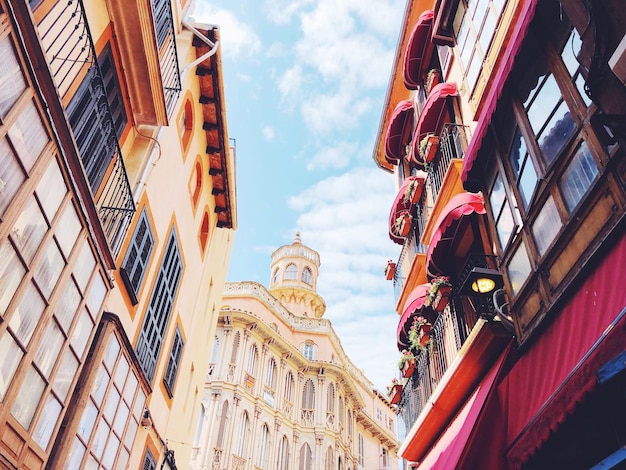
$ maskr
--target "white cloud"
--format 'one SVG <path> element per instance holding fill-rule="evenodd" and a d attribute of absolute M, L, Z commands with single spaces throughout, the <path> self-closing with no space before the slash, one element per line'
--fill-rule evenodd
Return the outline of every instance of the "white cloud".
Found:
<path fill-rule="evenodd" d="M 398 352 L 395 343 L 395 333 L 398 317 L 394 310 L 393 286 L 383 275 L 386 260 L 397 256 L 400 248 L 389 240 L 387 229 L 387 219 L 394 196 L 393 177 L 376 168 L 355 168 L 341 175 L 320 181 L 289 200 L 289 206 L 298 212 L 297 229 L 301 231 L 303 243 L 320 253 L 321 263 L 318 291 L 328 304 L 325 317 L 331 320 L 349 357 L 373 382 L 381 390 L 395 374 Z"/>
<path fill-rule="evenodd" d="M 282 96 L 282 101 L 290 110 L 292 107 L 291 100 L 299 95 L 302 87 L 303 75 L 302 67 L 298 64 L 296 64 L 286 71 L 278 80 L 278 88 Z"/>
<path fill-rule="evenodd" d="M 313 0 L 266 0 L 265 5 L 265 10 L 270 21 L 276 24 L 281 25 L 289 23 L 294 15 L 297 15 L 303 8 L 312 3 Z"/>
<path fill-rule="evenodd" d="M 327 146 L 320 149 L 307 164 L 307 170 L 335 168 L 339 169 L 344 168 L 349 164 L 351 157 L 357 150 L 357 145 L 354 143 L 344 142 L 340 142 L 332 146 Z"/>
<path fill-rule="evenodd" d="M 234 58 L 242 56 L 252 56 L 261 50 L 261 41 L 251 26 L 239 20 L 237 16 L 228 10 L 216 8 L 203 1 L 199 1 L 196 6 L 195 15 L 195 20 L 202 23 L 217 24 L 220 28 L 220 46 L 224 55 Z"/>
<path fill-rule="evenodd" d="M 275 132 L 273 128 L 269 126 L 264 126 L 262 129 L 262 134 L 266 141 L 270 142 L 274 140 L 275 136 Z"/>

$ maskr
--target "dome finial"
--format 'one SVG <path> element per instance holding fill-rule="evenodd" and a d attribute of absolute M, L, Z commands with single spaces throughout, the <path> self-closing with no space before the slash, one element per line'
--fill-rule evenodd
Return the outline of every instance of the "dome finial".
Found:
<path fill-rule="evenodd" d="M 302 242 L 300 236 L 300 231 L 297 231 L 295 237 L 295 238 L 292 244 L 302 244 Z"/>

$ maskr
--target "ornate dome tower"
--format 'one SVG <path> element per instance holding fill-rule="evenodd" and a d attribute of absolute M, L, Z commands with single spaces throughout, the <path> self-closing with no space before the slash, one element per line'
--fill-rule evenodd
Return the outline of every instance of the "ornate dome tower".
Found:
<path fill-rule="evenodd" d="M 320 263 L 319 253 L 302 244 L 299 231 L 291 245 L 280 246 L 272 255 L 270 287 L 269 292 L 294 314 L 299 316 L 320 318 L 324 315 L 326 306 L 324 300 L 317 294 L 316 289 Z"/>

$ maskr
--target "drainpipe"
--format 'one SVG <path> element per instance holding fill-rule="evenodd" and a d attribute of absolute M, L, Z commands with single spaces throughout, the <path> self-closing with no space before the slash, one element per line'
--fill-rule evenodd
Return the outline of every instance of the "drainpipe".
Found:
<path fill-rule="evenodd" d="M 219 45 L 219 41 L 214 42 L 210 40 L 195 27 L 191 22 L 191 17 L 185 17 L 182 21 L 183 26 L 190 30 L 195 36 L 206 44 L 211 48 L 208 52 L 199 57 L 184 67 L 181 73 L 181 83 L 182 83 L 186 74 L 193 67 L 204 61 L 215 54 Z M 214 30 L 219 30 L 219 25 L 208 24 L 207 27 Z"/>

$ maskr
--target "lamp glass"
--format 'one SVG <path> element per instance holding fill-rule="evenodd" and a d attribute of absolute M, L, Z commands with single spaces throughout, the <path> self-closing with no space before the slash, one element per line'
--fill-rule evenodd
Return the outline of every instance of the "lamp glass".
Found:
<path fill-rule="evenodd" d="M 479 278 L 474 281 L 471 285 L 473 291 L 481 294 L 488 293 L 494 290 L 496 284 L 494 280 L 489 278 L 483 277 L 484 278 Z"/>

